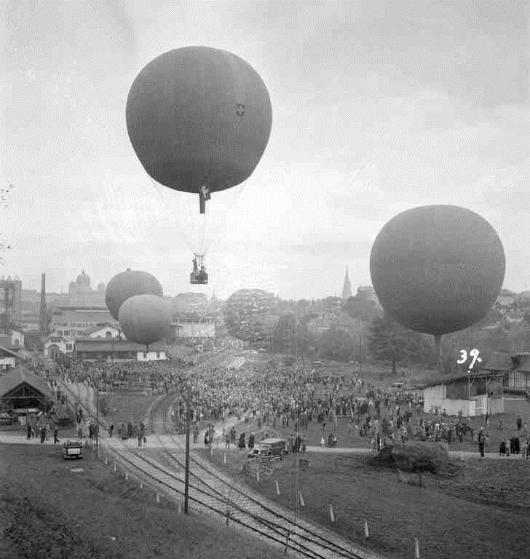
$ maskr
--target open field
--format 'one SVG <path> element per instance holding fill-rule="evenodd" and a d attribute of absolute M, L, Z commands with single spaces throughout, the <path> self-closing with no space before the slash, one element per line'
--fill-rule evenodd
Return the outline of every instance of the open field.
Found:
<path fill-rule="evenodd" d="M 284 556 L 269 547 L 209 519 L 192 515 L 188 517 L 178 513 L 175 505 L 163 500 L 157 505 L 153 492 L 147 489 L 140 490 L 136 482 L 117 477 L 109 467 L 92 459 L 89 454 L 80 461 L 63 461 L 61 448 L 48 444 L 42 445 L 28 445 L 4 444 L 0 446 L 0 550 L 1 559 L 86 559 L 90 558 L 127 559 L 169 558 L 174 559 L 232 558 L 237 559 L 274 559 Z"/>
<path fill-rule="evenodd" d="M 437 476 L 424 475 L 424 487 L 419 487 L 416 474 L 408 474 L 401 476 L 390 470 L 375 468 L 367 464 L 367 456 L 312 453 L 305 455 L 310 461 L 310 467 L 297 468 L 294 454 L 282 462 L 275 462 L 275 470 L 268 480 L 262 474 L 259 484 L 253 476 L 240 472 L 247 453 L 234 451 L 227 453 L 227 464 L 223 465 L 223 454 L 220 450 L 210 457 L 207 450 L 203 450 L 204 456 L 235 477 L 241 484 L 245 483 L 285 506 L 295 510 L 296 486 L 302 491 L 306 507 L 299 507 L 301 515 L 331 528 L 358 543 L 364 543 L 364 519 L 368 521 L 370 536 L 368 547 L 378 552 L 405 559 L 414 556 L 414 537 L 420 541 L 421 556 L 431 559 L 460 558 L 472 559 L 517 558 L 527 556 L 530 543 L 530 460 L 484 461 L 472 459 L 460 464 L 454 464 L 451 473 Z M 336 520 L 331 525 L 328 504 L 332 505 Z M 276 494 L 275 479 L 279 482 L 281 496 Z"/>
<path fill-rule="evenodd" d="M 109 423 L 113 423 L 116 429 L 121 422 L 126 423 L 130 421 L 137 424 L 144 420 L 146 414 L 149 407 L 160 395 L 148 395 L 134 391 L 122 390 L 116 390 L 108 395 L 108 413 L 102 417 Z"/>

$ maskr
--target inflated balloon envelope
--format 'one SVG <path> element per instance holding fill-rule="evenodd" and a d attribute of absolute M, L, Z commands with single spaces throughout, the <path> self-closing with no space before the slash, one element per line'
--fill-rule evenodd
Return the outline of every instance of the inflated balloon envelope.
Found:
<path fill-rule="evenodd" d="M 131 297 L 121 305 L 119 313 L 119 319 L 121 328 L 127 338 L 132 341 L 148 346 L 153 343 L 160 341 L 170 333 L 171 321 L 169 306 L 163 298 L 156 295 L 146 294 Z"/>
<path fill-rule="evenodd" d="M 133 296 L 147 294 L 162 296 L 163 294 L 162 286 L 154 276 L 147 272 L 129 269 L 114 276 L 107 285 L 105 295 L 105 301 L 110 313 L 114 319 L 118 320 L 120 307 L 127 299 Z"/>
<path fill-rule="evenodd" d="M 145 66 L 133 82 L 127 99 L 126 116 L 128 134 L 137 156 L 147 173 L 160 184 L 175 190 L 202 195 L 201 212 L 210 194 L 239 184 L 249 177 L 260 160 L 269 139 L 272 121 L 272 108 L 267 88 L 255 70 L 241 58 L 227 51 L 201 46 L 193 46 L 173 50 L 160 55 Z"/>
<path fill-rule="evenodd" d="M 232 294 L 227 300 L 223 309 L 223 313 L 225 324 L 230 334 L 238 339 L 252 343 L 262 341 L 271 335 L 279 319 L 278 302 L 277 298 L 272 294 L 260 289 L 241 289 Z"/>
<path fill-rule="evenodd" d="M 480 320 L 489 312 L 501 289 L 505 271 L 505 256 L 502 244 L 495 230 L 484 218 L 465 208 L 449 205 L 433 205 L 414 208 L 400 213 L 384 225 L 376 239 L 371 250 L 370 269 L 373 285 L 381 305 L 390 316 L 406 327 L 435 336 L 438 353 L 441 335 L 457 331 L 470 326 Z"/>
<path fill-rule="evenodd" d="M 193 270 L 190 276 L 190 283 L 207 283 L 208 277 L 204 263 L 204 257 L 212 239 L 211 229 L 219 230 L 219 225 L 212 226 L 206 215 L 206 203 L 213 193 L 229 189 L 242 183 L 251 175 L 262 156 L 269 139 L 272 122 L 272 109 L 269 94 L 261 76 L 246 62 L 231 52 L 202 46 L 190 46 L 169 51 L 155 58 L 144 67 L 135 79 L 129 91 L 126 107 L 126 119 L 128 134 L 134 150 L 142 165 L 154 182 L 176 191 L 198 195 L 200 218 L 194 219 L 184 204 L 180 201 L 175 217 L 176 222 L 187 222 L 180 229 L 195 256 Z M 227 215 L 223 211 L 214 214 Z"/>

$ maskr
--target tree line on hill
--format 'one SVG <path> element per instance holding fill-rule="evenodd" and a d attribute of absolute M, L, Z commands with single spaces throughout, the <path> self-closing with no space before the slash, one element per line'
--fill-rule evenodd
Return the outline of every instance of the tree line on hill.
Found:
<path fill-rule="evenodd" d="M 271 339 L 263 343 L 265 347 L 273 352 L 295 356 L 303 360 L 326 359 L 338 361 L 376 364 L 396 372 L 398 368 L 426 368 L 436 366 L 433 337 L 405 328 L 383 312 L 375 302 L 356 295 L 344 301 L 334 296 L 321 301 L 320 310 L 328 311 L 333 318 L 319 331 L 314 325 L 320 315 L 308 301 L 284 302 L 281 316 L 272 334 Z M 496 353 L 510 354 L 530 349 L 530 312 L 526 313 L 521 322 L 509 323 L 498 309 L 493 308 L 484 319 L 472 327 L 444 336 L 442 344 L 443 352 L 442 365 L 445 372 L 455 374 L 458 370 L 457 360 L 461 349 L 479 349 L 483 358 L 483 365 L 487 364 L 488 357 Z"/>

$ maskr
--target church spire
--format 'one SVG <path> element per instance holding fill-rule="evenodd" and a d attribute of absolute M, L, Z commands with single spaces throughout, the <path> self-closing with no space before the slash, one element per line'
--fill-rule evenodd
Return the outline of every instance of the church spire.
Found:
<path fill-rule="evenodd" d="M 348 268 L 346 268 L 346 271 L 344 279 L 342 294 L 342 300 L 346 300 L 352 296 L 351 286 L 351 282 L 349 277 Z"/>

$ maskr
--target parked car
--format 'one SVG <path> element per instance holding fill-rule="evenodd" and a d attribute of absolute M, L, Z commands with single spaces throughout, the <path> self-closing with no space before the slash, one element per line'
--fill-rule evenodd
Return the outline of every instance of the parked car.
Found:
<path fill-rule="evenodd" d="M 63 443 L 63 455 L 64 459 L 78 458 L 82 458 L 83 446 L 83 441 L 80 439 L 69 439 Z"/>
<path fill-rule="evenodd" d="M 249 459 L 261 458 L 270 459 L 278 459 L 282 460 L 287 452 L 287 442 L 285 439 L 275 438 L 269 438 L 263 440 L 254 447 L 247 455 Z"/>

